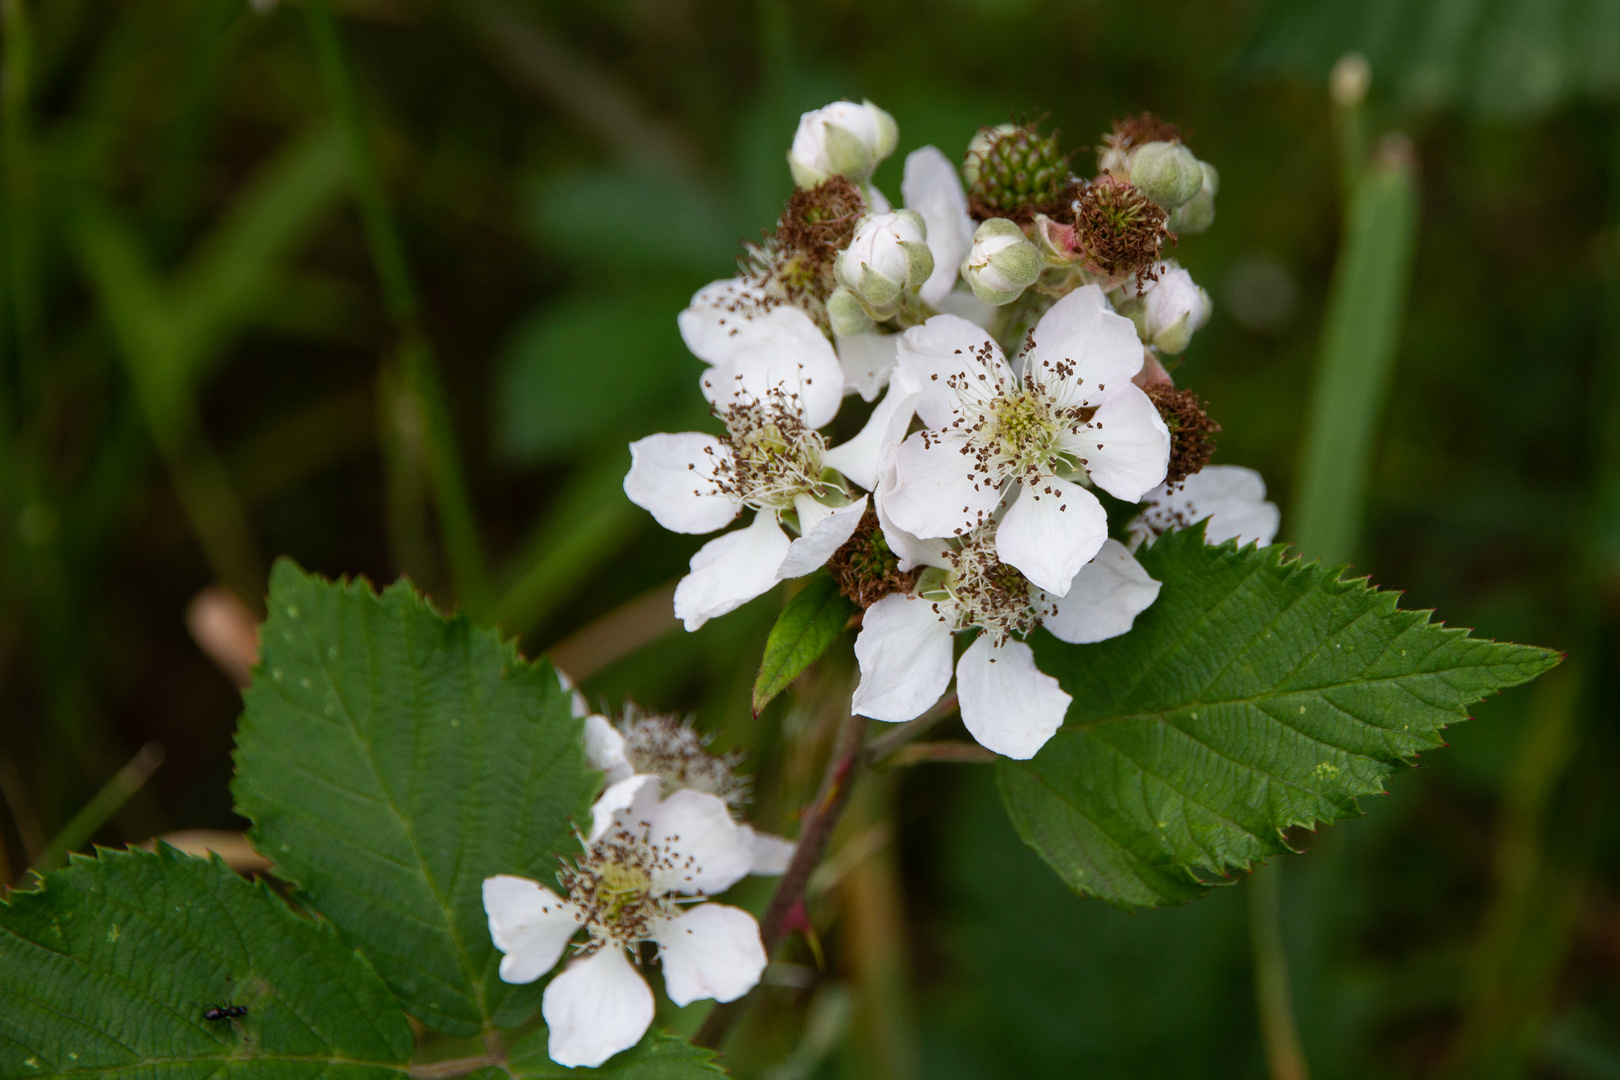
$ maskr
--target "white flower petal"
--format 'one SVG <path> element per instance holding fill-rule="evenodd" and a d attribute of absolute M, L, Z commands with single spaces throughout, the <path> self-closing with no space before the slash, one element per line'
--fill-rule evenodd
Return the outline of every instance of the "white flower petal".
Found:
<path fill-rule="evenodd" d="M 1280 523 L 1280 512 L 1275 504 L 1265 500 L 1265 485 L 1260 473 L 1246 467 L 1231 465 L 1210 465 L 1174 486 L 1163 486 L 1146 496 L 1146 509 L 1129 525 L 1134 538 L 1151 538 L 1175 528 L 1185 527 L 1207 518 L 1205 530 L 1206 541 L 1213 544 L 1235 539 L 1243 546 L 1254 541 L 1263 546 L 1273 542 Z"/>
<path fill-rule="evenodd" d="M 590 956 L 575 960 L 545 988 L 541 1011 L 549 1030 L 548 1053 L 553 1061 L 570 1068 L 599 1066 L 613 1055 L 634 1046 L 650 1026 L 654 1013 L 654 997 L 644 978 L 630 964 L 621 946 L 608 944 Z"/>
<path fill-rule="evenodd" d="M 636 774 L 609 785 L 592 806 L 592 826 L 586 841 L 593 844 L 607 833 L 614 825 L 640 832 L 642 823 L 650 822 L 656 809 L 662 783 L 658 776 L 649 774 Z"/>
<path fill-rule="evenodd" d="M 887 384 L 896 362 L 896 349 L 900 335 L 869 332 L 847 337 L 835 335 L 835 346 L 844 378 L 845 392 L 856 392 L 867 402 L 873 401 Z"/>
<path fill-rule="evenodd" d="M 798 405 L 809 428 L 822 428 L 834 418 L 842 401 L 844 376 L 833 346 L 809 316 L 797 308 L 782 306 L 734 327 L 728 342 L 730 354 L 701 376 L 700 382 L 705 398 L 722 411 L 739 397 L 770 403 L 778 390 Z"/>
<path fill-rule="evenodd" d="M 1087 285 L 1058 300 L 1043 316 L 1033 331 L 1035 347 L 1026 354 L 1022 370 L 1051 392 L 1060 408 L 1100 404 L 1107 395 L 1126 385 L 1142 366 L 1144 353 L 1132 321 L 1112 311 L 1099 285 Z"/>
<path fill-rule="evenodd" d="M 779 526 L 774 513 L 759 511 L 749 526 L 726 534 L 706 544 L 691 558 L 689 574 L 678 584 L 674 599 L 675 613 L 689 631 L 695 631 L 709 619 L 725 614 L 769 590 L 778 580 L 776 574 L 786 555 L 791 542 Z"/>
<path fill-rule="evenodd" d="M 951 626 L 933 601 L 901 594 L 890 594 L 867 608 L 854 648 L 862 675 L 853 697 L 852 712 L 886 722 L 903 722 L 922 714 L 944 694 L 951 677 L 952 645 Z"/>
<path fill-rule="evenodd" d="M 732 818 L 725 802 L 715 795 L 682 788 L 660 803 L 653 814 L 647 842 L 666 852 L 668 865 L 654 873 L 653 889 L 658 892 L 713 895 L 723 892 L 749 873 L 753 856 L 750 839 Z"/>
<path fill-rule="evenodd" d="M 1098 408 L 1087 427 L 1076 437 L 1065 440 L 1065 446 L 1082 459 L 1091 481 L 1114 496 L 1128 502 L 1139 502 L 1148 491 L 1164 482 L 1169 459 L 1170 437 L 1168 430 L 1153 403 L 1141 389 L 1127 383 L 1118 393 L 1110 393 Z"/>
<path fill-rule="evenodd" d="M 839 508 L 823 508 L 827 511 L 818 515 L 812 526 L 790 544 L 786 555 L 777 572 L 778 579 L 786 579 L 800 577 L 821 567 L 848 540 L 858 526 L 867 506 L 868 498 L 863 495 L 857 502 Z M 794 503 L 815 503 L 806 496 L 799 496 Z M 805 511 L 800 509 L 801 526 L 806 518 Z"/>
<path fill-rule="evenodd" d="M 784 873 L 796 852 L 796 844 L 781 837 L 758 832 L 745 823 L 738 826 L 743 834 L 751 852 L 750 875 L 775 876 Z"/>
<path fill-rule="evenodd" d="M 1011 640 L 996 648 L 987 635 L 981 635 L 962 656 L 957 666 L 957 685 L 963 723 L 978 742 L 995 753 L 1019 760 L 1029 759 L 1059 730 L 1071 699 L 1054 678 L 1037 670 L 1032 649 L 1025 643 Z"/>
<path fill-rule="evenodd" d="M 737 335 L 742 325 L 764 315 L 771 307 L 765 291 L 747 278 L 739 277 L 711 282 L 694 295 L 688 307 L 676 317 L 679 330 L 687 346 L 696 356 L 710 364 L 721 363 L 737 358 Z"/>
<path fill-rule="evenodd" d="M 603 716 L 592 714 L 585 718 L 583 736 L 587 760 L 591 767 L 604 773 L 606 784 L 611 785 L 630 776 L 633 770 L 625 752 L 625 740 L 623 734 Z"/>
<path fill-rule="evenodd" d="M 581 927 L 577 908 L 537 882 L 512 875 L 498 875 L 485 879 L 481 887 L 492 942 L 504 954 L 499 969 L 501 980 L 511 983 L 531 983 L 555 966 L 568 942 Z"/>
<path fill-rule="evenodd" d="M 1160 583 L 1152 579 L 1125 547 L 1110 538 L 1092 561 L 1080 569 L 1066 595 L 1043 604 L 1048 612 L 1042 620 L 1046 628 L 1061 640 L 1072 643 L 1098 642 L 1128 632 L 1137 616 L 1155 601 L 1160 591 Z"/>
<path fill-rule="evenodd" d="M 897 367 L 915 376 L 922 391 L 916 410 L 929 428 L 945 429 L 958 414 L 957 399 L 961 391 L 990 394 L 1011 374 L 1000 348 L 982 328 L 955 315 L 938 315 L 902 333 L 897 352 Z"/>
<path fill-rule="evenodd" d="M 861 431 L 852 439 L 828 450 L 823 457 L 824 466 L 834 469 L 868 491 L 875 491 L 879 479 L 887 469 L 912 419 L 918 386 L 914 377 L 904 372 L 898 372 Z"/>
<path fill-rule="evenodd" d="M 633 464 L 622 485 L 629 500 L 649 511 L 662 526 L 670 531 L 693 534 L 712 532 L 731 522 L 740 513 L 741 505 L 735 498 L 719 492 L 714 481 L 715 464 L 730 460 L 732 451 L 711 435 L 691 432 L 654 434 L 629 444 Z"/>
<path fill-rule="evenodd" d="M 1067 592 L 1077 572 L 1095 555 L 1107 537 L 1107 514 L 1096 496 L 1078 485 L 1051 476 L 1034 483 L 1022 482 L 1019 494 L 997 527 L 995 537 L 997 554 L 1001 561 L 1018 569 L 1036 586 L 1058 596 Z"/>
<path fill-rule="evenodd" d="M 885 510 L 898 527 L 919 537 L 947 537 L 970 529 L 987 519 L 1000 501 L 1001 491 L 973 471 L 974 460 L 963 440 L 952 433 L 915 433 L 906 438 L 895 455 L 893 488 L 885 494 Z"/>
<path fill-rule="evenodd" d="M 746 911 L 723 904 L 706 903 L 691 907 L 679 916 L 654 926 L 652 937 L 659 945 L 666 992 L 673 1003 L 682 1007 L 696 1000 L 711 998 L 722 1003 L 737 999 L 757 985 L 767 961 L 756 919 Z"/>
<path fill-rule="evenodd" d="M 583 718 L 591 712 L 589 705 L 584 696 L 578 689 L 574 681 L 565 673 L 559 669 L 555 669 L 560 687 L 567 693 L 571 694 L 571 714 L 576 718 Z"/>
<path fill-rule="evenodd" d="M 878 520 L 888 547 L 898 557 L 900 570 L 909 571 L 921 566 L 948 567 L 946 556 L 950 546 L 944 538 L 920 538 L 894 524 L 886 510 L 886 499 L 892 498 L 894 476 L 892 467 L 874 498 Z"/>
<path fill-rule="evenodd" d="M 929 305 L 936 305 L 955 287 L 961 262 L 971 246 L 974 226 L 969 216 L 967 199 L 956 168 L 942 152 L 932 145 L 909 153 L 904 164 L 902 191 L 906 207 L 919 213 L 927 227 L 927 242 L 934 259 L 934 270 L 918 293 Z"/>

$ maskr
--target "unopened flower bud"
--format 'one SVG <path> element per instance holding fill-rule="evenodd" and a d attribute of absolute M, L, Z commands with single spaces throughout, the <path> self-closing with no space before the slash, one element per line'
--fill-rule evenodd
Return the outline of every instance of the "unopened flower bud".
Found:
<path fill-rule="evenodd" d="M 856 295 L 847 287 L 839 286 L 830 295 L 824 305 L 834 333 L 841 337 L 852 337 L 870 330 L 873 325 L 872 317 Z"/>
<path fill-rule="evenodd" d="M 1135 150 L 1131 157 L 1130 182 L 1148 198 L 1165 209 L 1173 210 L 1192 199 L 1202 187 L 1203 175 L 1199 161 L 1192 152 L 1179 142 L 1155 141 L 1146 144 Z"/>
<path fill-rule="evenodd" d="M 868 101 L 861 104 L 841 101 L 802 115 L 788 157 L 795 183 L 801 187 L 812 187 L 835 175 L 847 176 L 859 184 L 866 184 L 878 164 L 892 153 L 897 145 L 898 129 L 892 116 Z"/>
<path fill-rule="evenodd" d="M 1016 223 L 1004 218 L 993 218 L 982 223 L 975 232 L 972 248 L 962 267 L 962 275 L 980 300 L 997 306 L 1012 302 L 1037 279 L 1042 267 L 1040 251 L 1025 236 L 1023 231 Z"/>
<path fill-rule="evenodd" d="M 1128 297 L 1120 306 L 1120 312 L 1133 320 L 1141 340 L 1166 355 L 1177 355 L 1186 350 L 1194 332 L 1207 323 L 1211 312 L 1211 301 L 1208 293 L 1196 284 L 1188 272 L 1174 263 L 1163 263 L 1156 267 L 1156 279 L 1148 283 L 1140 295 L 1131 296 L 1131 286 L 1125 286 Z"/>
<path fill-rule="evenodd" d="M 891 312 L 900 300 L 904 290 L 919 288 L 933 272 L 933 258 L 926 242 L 926 227 L 919 214 L 909 209 L 865 216 L 859 223 L 849 247 L 839 254 L 834 270 L 840 283 L 853 292 L 876 314 Z"/>
<path fill-rule="evenodd" d="M 1214 166 L 1200 161 L 1203 178 L 1198 192 L 1189 200 L 1174 210 L 1168 222 L 1168 229 L 1178 234 L 1192 234 L 1204 231 L 1213 223 L 1215 215 L 1215 199 L 1219 186 L 1219 176 Z"/>

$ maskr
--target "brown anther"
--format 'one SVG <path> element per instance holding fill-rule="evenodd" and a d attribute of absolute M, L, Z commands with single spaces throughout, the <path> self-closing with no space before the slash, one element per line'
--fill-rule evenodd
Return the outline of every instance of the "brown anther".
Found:
<path fill-rule="evenodd" d="M 869 505 L 851 538 L 832 555 L 826 564 L 842 594 L 864 609 L 890 594 L 908 592 L 915 584 L 919 570 L 900 571 L 898 558 L 888 546 L 873 508 Z"/>
<path fill-rule="evenodd" d="M 1171 434 L 1171 447 L 1166 483 L 1177 484 L 1207 465 L 1215 449 L 1214 434 L 1221 431 L 1221 425 L 1208 415 L 1205 404 L 1193 391 L 1156 383 L 1143 389 L 1158 410 Z"/>

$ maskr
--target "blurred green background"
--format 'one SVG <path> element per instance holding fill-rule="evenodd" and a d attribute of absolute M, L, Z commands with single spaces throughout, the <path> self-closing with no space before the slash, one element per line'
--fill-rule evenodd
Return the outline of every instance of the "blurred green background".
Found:
<path fill-rule="evenodd" d="M 619 491 L 632 437 L 708 423 L 673 315 L 773 219 L 792 184 L 783 158 L 799 112 L 841 97 L 871 97 L 899 119 L 901 148 L 877 178 L 895 196 L 904 152 L 930 142 L 957 156 L 979 125 L 1047 113 L 1085 170 L 1111 118 L 1148 108 L 1190 129 L 1190 145 L 1223 175 L 1216 226 L 1174 251 L 1216 302 L 1177 375 L 1225 426 L 1216 460 L 1262 470 L 1292 538 L 1311 383 L 1362 147 L 1397 129 L 1412 137 L 1419 187 L 1416 243 L 1353 564 L 1456 626 L 1569 650 L 1572 660 L 1537 686 L 1495 700 L 1348 824 L 1302 837 L 1281 875 L 1282 925 L 1303 1052 L 1315 1077 L 1620 1077 L 1620 829 L 1610 791 L 1620 770 L 1612 665 L 1620 588 L 1620 3 L 1615 0 L 1334 0 L 1183 2 L 652 0 L 344 0 L 332 39 L 292 0 L 257 11 L 238 0 L 3 0 L 0 440 L 0 881 L 88 842 L 129 843 L 187 828 L 239 829 L 227 792 L 237 691 L 197 644 L 249 619 L 277 554 L 327 574 L 409 575 L 447 608 L 458 603 L 583 675 L 593 698 L 686 710 L 757 762 L 760 824 L 786 829 L 814 774 L 800 759 L 827 728 L 816 709 L 848 686 L 848 647 L 756 722 L 747 711 L 754 666 L 780 592 L 690 635 L 671 633 L 667 590 L 701 540 L 663 533 Z M 983 766 L 925 765 L 884 775 L 860 794 L 817 900 L 825 969 L 802 947 L 730 1048 L 738 1074 L 773 1078 L 1264 1077 L 1245 884 L 1184 908 L 1127 914 L 1070 895 L 1014 837 Z M 1328 70 L 1352 49 L 1371 61 L 1371 94 L 1358 111 L 1330 103 Z M 196 596 L 214 585 L 214 623 L 197 630 Z"/>

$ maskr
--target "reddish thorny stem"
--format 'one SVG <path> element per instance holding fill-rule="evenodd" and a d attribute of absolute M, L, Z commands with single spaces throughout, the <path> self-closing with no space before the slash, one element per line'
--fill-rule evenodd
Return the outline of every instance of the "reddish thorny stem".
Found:
<path fill-rule="evenodd" d="M 866 765 L 862 754 L 868 720 L 852 714 L 846 721 L 818 793 L 806 811 L 796 850 L 773 895 L 760 924 L 761 939 L 768 957 L 791 928 L 790 917 L 801 903 L 811 876 L 820 860 L 862 768 Z M 750 995 L 716 1005 L 692 1040 L 695 1045 L 718 1049 Z"/>

